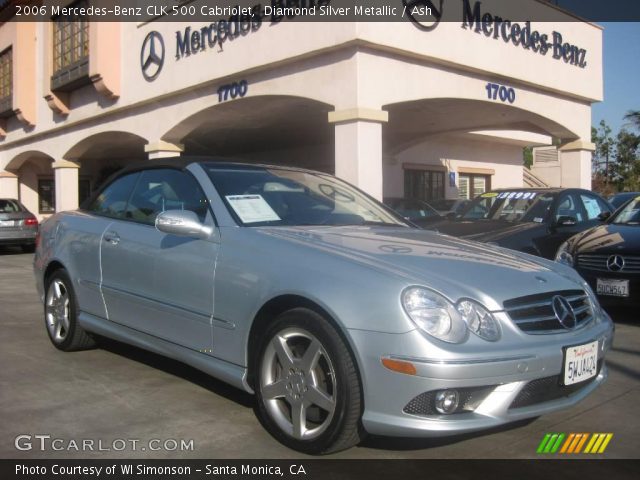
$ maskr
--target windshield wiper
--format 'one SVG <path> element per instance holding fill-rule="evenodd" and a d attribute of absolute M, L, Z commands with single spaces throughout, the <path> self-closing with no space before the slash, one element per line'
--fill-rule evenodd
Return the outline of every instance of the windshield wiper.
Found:
<path fill-rule="evenodd" d="M 399 227 L 406 227 L 409 225 L 397 223 L 382 222 L 370 221 L 363 221 L 362 223 L 354 224 L 353 225 L 376 226 L 380 226 Z"/>

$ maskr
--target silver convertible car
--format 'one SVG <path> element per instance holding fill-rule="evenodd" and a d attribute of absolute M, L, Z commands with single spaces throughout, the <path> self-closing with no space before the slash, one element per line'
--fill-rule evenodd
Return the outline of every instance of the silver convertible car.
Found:
<path fill-rule="evenodd" d="M 412 228 L 399 216 L 364 193 L 331 175 L 295 168 L 227 163 L 207 158 L 186 158 L 133 165 L 112 176 L 80 209 L 56 214 L 42 225 L 34 263 L 38 289 L 44 303 L 45 326 L 55 347 L 67 351 L 91 348 L 102 335 L 185 362 L 256 396 L 258 416 L 272 435 L 287 446 L 307 453 L 326 453 L 354 446 L 366 433 L 414 437 L 450 435 L 484 429 L 570 407 L 592 393 L 608 376 L 603 360 L 613 340 L 613 325 L 588 285 L 572 268 L 533 256 Z"/>

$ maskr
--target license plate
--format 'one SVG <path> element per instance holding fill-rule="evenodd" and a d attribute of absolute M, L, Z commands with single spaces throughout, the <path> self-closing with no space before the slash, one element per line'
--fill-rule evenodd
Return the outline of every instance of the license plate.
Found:
<path fill-rule="evenodd" d="M 605 279 L 597 278 L 597 294 L 600 295 L 610 296 L 627 297 L 629 296 L 629 280 Z"/>
<path fill-rule="evenodd" d="M 594 377 L 597 375 L 598 354 L 598 340 L 590 343 L 575 346 L 565 347 L 564 358 L 564 366 L 563 385 L 570 385 L 582 382 Z"/>
<path fill-rule="evenodd" d="M 15 226 L 15 221 L 13 220 L 0 220 L 0 227 L 11 227 Z"/>

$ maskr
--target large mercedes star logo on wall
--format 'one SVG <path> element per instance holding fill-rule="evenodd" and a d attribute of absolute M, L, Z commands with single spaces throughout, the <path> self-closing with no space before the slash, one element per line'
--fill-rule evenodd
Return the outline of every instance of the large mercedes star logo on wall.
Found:
<path fill-rule="evenodd" d="M 577 322 L 575 314 L 568 300 L 561 296 L 557 295 L 552 298 L 552 307 L 555 315 L 559 322 L 564 328 L 568 329 L 572 329 L 576 327 Z"/>
<path fill-rule="evenodd" d="M 142 45 L 140 57 L 141 70 L 144 77 L 147 81 L 152 81 L 158 76 L 162 69 L 164 61 L 165 53 L 164 43 L 161 34 L 156 31 L 151 31 L 145 38 Z"/>
<path fill-rule="evenodd" d="M 443 4 L 444 0 L 439 0 L 439 4 L 437 8 L 435 4 L 438 0 L 402 0 L 403 4 L 406 8 L 406 14 L 417 27 L 423 30 L 428 31 L 434 30 L 439 24 L 443 14 Z M 426 13 L 430 11 L 430 15 Z"/>

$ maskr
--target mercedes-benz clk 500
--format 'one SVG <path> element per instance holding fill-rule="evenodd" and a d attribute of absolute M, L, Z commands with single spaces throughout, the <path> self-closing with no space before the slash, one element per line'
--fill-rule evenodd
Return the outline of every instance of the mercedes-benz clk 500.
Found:
<path fill-rule="evenodd" d="M 56 348 L 67 351 L 91 348 L 100 337 L 110 337 L 184 362 L 255 395 L 258 413 L 270 434 L 289 447 L 309 453 L 327 453 L 356 445 L 366 433 L 393 436 L 441 436 L 481 430 L 567 408 L 582 400 L 606 380 L 604 359 L 613 339 L 613 326 L 588 284 L 570 267 L 518 252 L 412 228 L 401 217 L 364 193 L 331 175 L 295 168 L 227 163 L 207 158 L 185 158 L 129 166 L 115 175 L 78 210 L 58 213 L 42 224 L 34 264 L 48 335 Z"/>

